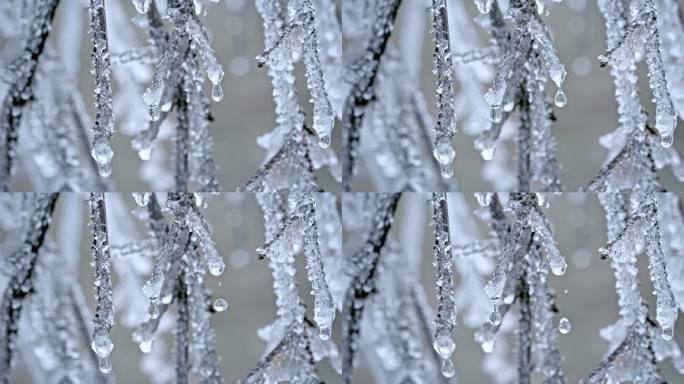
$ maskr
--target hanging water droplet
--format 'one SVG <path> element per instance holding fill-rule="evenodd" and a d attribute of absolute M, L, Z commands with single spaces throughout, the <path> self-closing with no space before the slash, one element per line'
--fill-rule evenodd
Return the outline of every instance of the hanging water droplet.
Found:
<path fill-rule="evenodd" d="M 332 330 L 330 327 L 320 327 L 319 330 L 319 337 L 323 340 L 328 340 L 331 338 Z"/>
<path fill-rule="evenodd" d="M 494 340 L 485 340 L 481 345 L 482 349 L 484 353 L 490 353 L 493 351 L 495 343 Z"/>
<path fill-rule="evenodd" d="M 567 318 L 564 317 L 560 319 L 559 324 L 559 332 L 562 334 L 568 334 L 572 330 L 572 326 L 570 322 Z"/>
<path fill-rule="evenodd" d="M 455 344 L 450 334 L 447 330 L 442 330 L 436 337 L 434 341 L 433 346 L 436 352 L 444 359 L 449 359 L 455 348 Z"/>
<path fill-rule="evenodd" d="M 661 139 L 661 145 L 665 148 L 669 148 L 672 146 L 673 142 L 673 135 L 670 133 L 662 133 L 660 137 Z"/>
<path fill-rule="evenodd" d="M 674 333 L 674 328 L 672 327 L 665 327 L 667 328 L 662 328 L 661 337 L 665 340 L 672 340 Z"/>
<path fill-rule="evenodd" d="M 490 112 L 490 121 L 494 123 L 498 123 L 502 121 L 503 115 L 501 106 L 497 105 L 491 107 Z"/>
<path fill-rule="evenodd" d="M 441 371 L 444 377 L 450 378 L 453 377 L 455 373 L 455 369 L 453 364 L 451 360 L 447 359 L 443 361 L 443 362 Z"/>
<path fill-rule="evenodd" d="M 604 55 L 597 56 L 599 61 L 600 67 L 605 67 L 607 66 L 609 62 L 609 58 L 608 57 Z"/>
<path fill-rule="evenodd" d="M 495 147 L 490 147 L 488 148 L 484 148 L 480 153 L 482 157 L 485 161 L 489 161 L 493 159 L 495 152 Z"/>
<path fill-rule="evenodd" d="M 213 84 L 212 87 L 211 94 L 212 100 L 216 102 L 220 102 L 223 98 L 223 91 L 221 85 L 222 84 Z"/>
<path fill-rule="evenodd" d="M 149 303 L 148 310 L 149 317 L 152 319 L 157 319 L 160 315 L 160 310 L 158 304 L 153 301 Z"/>
<path fill-rule="evenodd" d="M 514 100 L 512 100 L 503 105 L 503 109 L 505 112 L 509 112 L 513 111 L 514 107 Z"/>
<path fill-rule="evenodd" d="M 560 108 L 564 107 L 567 103 L 567 97 L 563 91 L 560 87 L 555 95 L 554 100 L 555 105 Z"/>
<path fill-rule="evenodd" d="M 150 106 L 148 110 L 149 112 L 150 119 L 153 121 L 156 121 L 160 119 L 160 110 L 158 106 Z"/>
<path fill-rule="evenodd" d="M 257 67 L 261 68 L 262 67 L 267 63 L 267 58 L 261 55 L 257 55 L 255 58 L 255 59 L 257 62 Z"/>
<path fill-rule="evenodd" d="M 139 343 L 139 347 L 142 353 L 146 354 L 151 352 L 152 348 L 152 344 L 153 344 L 152 340 L 145 340 Z"/>
<path fill-rule="evenodd" d="M 213 303 L 213 307 L 214 311 L 219 312 L 223 312 L 227 310 L 228 306 L 228 304 L 226 300 L 222 298 L 216 298 Z"/>
<path fill-rule="evenodd" d="M 225 268 L 225 265 L 223 261 L 220 257 L 216 257 L 207 261 L 207 266 L 209 270 L 210 273 L 214 276 L 220 276 L 223 272 Z"/>
<path fill-rule="evenodd" d="M 331 142 L 331 138 L 329 134 L 321 134 L 318 136 L 319 140 L 319 146 L 322 148 L 327 148 L 329 147 Z"/>
<path fill-rule="evenodd" d="M 91 347 L 94 352 L 100 357 L 109 356 L 113 348 L 113 344 L 107 333 L 101 332 L 94 335 L 93 340 L 91 343 Z"/>
<path fill-rule="evenodd" d="M 443 178 L 451 178 L 453 175 L 453 169 L 451 165 L 452 164 L 440 164 L 440 172 Z"/>
<path fill-rule="evenodd" d="M 99 368 L 100 372 L 105 373 L 110 373 L 112 369 L 112 363 L 110 357 L 108 356 L 102 357 L 104 356 L 100 356 L 98 359 L 99 363 Z"/>
<path fill-rule="evenodd" d="M 455 156 L 455 152 L 451 145 L 450 140 L 443 138 L 436 143 L 435 148 L 433 154 L 434 156 L 440 164 L 450 164 L 452 160 L 453 160 Z"/>
<path fill-rule="evenodd" d="M 490 323 L 495 326 L 497 326 L 501 323 L 502 319 L 502 315 L 500 311 L 496 310 L 495 310 L 490 314 L 489 319 Z"/>
<path fill-rule="evenodd" d="M 143 146 L 138 150 L 138 154 L 141 160 L 146 161 L 147 161 L 151 158 L 152 148 L 151 146 Z"/>

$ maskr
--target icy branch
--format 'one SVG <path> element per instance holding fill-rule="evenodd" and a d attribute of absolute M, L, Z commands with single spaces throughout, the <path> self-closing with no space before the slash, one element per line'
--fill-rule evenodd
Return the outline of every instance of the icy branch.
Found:
<path fill-rule="evenodd" d="M 26 229 L 20 248 L 8 257 L 15 269 L 3 294 L 0 304 L 0 383 L 9 384 L 12 364 L 16 350 L 16 339 L 23 306 L 25 301 L 34 291 L 33 276 L 39 254 L 46 238 L 46 233 L 49 227 L 58 194 L 39 194 L 32 198 L 32 207 L 33 211 L 28 218 Z"/>
<path fill-rule="evenodd" d="M 11 85 L 0 110 L 0 191 L 8 191 L 11 176 L 14 170 L 14 163 L 16 155 L 16 145 L 18 138 L 18 133 L 25 107 L 34 99 L 33 84 L 39 60 L 44 50 L 46 41 L 51 29 L 52 21 L 54 17 L 59 0 L 40 0 L 34 7 L 34 16 L 32 20 L 28 40 L 25 45 L 22 55 L 13 63 L 13 67 L 17 69 L 18 74 Z"/>

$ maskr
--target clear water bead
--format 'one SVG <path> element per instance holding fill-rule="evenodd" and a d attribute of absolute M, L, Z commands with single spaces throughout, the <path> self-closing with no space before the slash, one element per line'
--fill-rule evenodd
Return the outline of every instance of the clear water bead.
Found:
<path fill-rule="evenodd" d="M 100 357 L 105 357 L 110 355 L 113 348 L 113 344 L 111 340 L 105 332 L 95 333 L 91 346 L 92 350 Z"/>
<path fill-rule="evenodd" d="M 112 369 L 112 364 L 111 360 L 109 356 L 100 356 L 98 359 L 100 372 L 105 373 L 110 373 Z"/>
<path fill-rule="evenodd" d="M 433 346 L 436 352 L 444 359 L 449 359 L 455 348 L 455 344 L 448 331 L 442 331 L 436 337 Z"/>
<path fill-rule="evenodd" d="M 157 106 L 150 106 L 149 109 L 149 114 L 151 121 L 158 121 L 160 118 L 160 108 Z"/>
<path fill-rule="evenodd" d="M 213 84 L 212 87 L 211 94 L 212 100 L 216 102 L 220 102 L 223 98 L 224 94 L 222 89 L 221 84 Z"/>
<path fill-rule="evenodd" d="M 228 306 L 228 304 L 226 300 L 222 298 L 219 298 L 215 299 L 212 306 L 213 306 L 214 311 L 219 312 L 223 312 L 227 310 Z"/>
<path fill-rule="evenodd" d="M 328 134 L 321 134 L 318 136 L 319 140 L 319 146 L 322 148 L 327 148 L 330 146 L 331 140 L 331 136 Z"/>
<path fill-rule="evenodd" d="M 455 368 L 451 360 L 446 358 L 443 362 L 441 371 L 443 376 L 450 378 L 454 376 L 455 372 Z"/>
<path fill-rule="evenodd" d="M 562 334 L 568 334 L 572 330 L 572 326 L 569 320 L 565 317 L 564 317 L 560 319 L 559 324 L 559 332 Z"/>
<path fill-rule="evenodd" d="M 555 105 L 560 108 L 564 107 L 567 103 L 567 97 L 563 91 L 562 89 L 558 89 L 557 93 L 555 94 L 554 101 Z"/>
<path fill-rule="evenodd" d="M 494 123 L 500 123 L 503 117 L 503 114 L 501 106 L 496 105 L 491 107 L 490 112 L 490 121 Z"/>

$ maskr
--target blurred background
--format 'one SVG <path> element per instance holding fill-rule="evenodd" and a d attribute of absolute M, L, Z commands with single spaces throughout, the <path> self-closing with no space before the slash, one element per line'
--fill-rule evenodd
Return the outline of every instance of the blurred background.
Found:
<path fill-rule="evenodd" d="M 217 352 L 221 358 L 220 367 L 227 384 L 245 377 L 256 364 L 264 351 L 265 345 L 257 336 L 257 330 L 271 323 L 275 316 L 275 301 L 270 270 L 265 260 L 258 260 L 255 249 L 264 243 L 262 212 L 252 194 L 227 193 L 208 198 L 208 208 L 201 210 L 211 225 L 217 248 L 226 263 L 226 270 L 219 278 L 207 275 L 206 283 L 216 297 L 228 300 L 228 311 L 213 315 L 211 321 L 217 335 Z M 568 271 L 561 277 L 550 275 L 548 281 L 555 293 L 559 310 L 554 319 L 556 323 L 564 316 L 572 323 L 571 333 L 558 337 L 560 351 L 564 358 L 563 367 L 569 384 L 588 376 L 606 352 L 607 344 L 599 335 L 599 330 L 617 320 L 617 299 L 612 271 L 607 260 L 600 260 L 597 249 L 606 243 L 604 212 L 594 195 L 576 193 L 548 196 L 550 206 L 544 210 L 552 224 L 559 249 L 568 262 Z M 435 277 L 432 248 L 433 241 L 432 228 L 428 225 L 431 214 L 426 194 L 403 194 L 391 233 L 406 256 L 419 259 L 421 280 L 433 310 L 435 310 Z M 48 236 L 59 243 L 65 259 L 79 258 L 79 280 L 90 308 L 94 311 L 93 294 L 93 273 L 90 263 L 91 228 L 87 225 L 88 210 L 85 202 L 86 194 L 62 194 Z M 143 372 L 152 368 L 143 365 L 141 352 L 131 338 L 132 329 L 126 326 L 127 319 L 123 309 L 142 294 L 142 285 L 151 272 L 152 260 L 136 261 L 139 286 L 124 282 L 117 266 L 122 262 L 115 260 L 113 276 L 118 314 L 113 333 L 114 349 L 112 355 L 113 369 L 118 383 L 145 383 L 151 380 Z M 483 372 L 482 361 L 484 354 L 473 338 L 474 331 L 463 318 L 466 308 L 460 308 L 455 335 L 456 349 L 453 358 L 459 383 L 491 383 L 492 379 Z M 134 239 L 145 238 L 145 227 L 129 213 L 136 205 L 130 194 L 108 194 L 108 215 L 127 225 L 124 232 L 132 234 Z M 469 232 L 479 233 L 480 240 L 489 236 L 486 224 L 469 213 L 478 207 L 475 197 L 470 194 L 454 194 L 449 197 L 451 205 L 457 200 L 465 204 L 463 212 L 471 217 L 460 223 Z M 655 304 L 645 256 L 639 257 L 639 273 L 642 295 L 649 304 L 653 315 Z M 302 255 L 296 257 L 300 295 L 311 309 L 310 290 Z M 168 331 L 175 315 L 173 310 L 164 316 L 162 323 L 167 330 L 154 344 L 154 348 L 173 348 L 173 339 Z M 375 382 L 366 364 L 370 359 L 360 356 L 353 383 L 363 384 Z M 30 383 L 27 366 L 20 356 L 11 383 Z M 340 378 L 325 361 L 319 365 L 320 376 L 327 383 L 340 383 Z M 667 360 L 659 365 L 663 376 L 670 383 L 682 382 Z M 681 346 L 684 342 L 684 321 L 680 318 L 675 335 Z M 340 345 L 340 313 L 336 317 L 333 338 Z M 497 341 L 497 349 L 505 339 L 510 348 L 515 344 L 510 332 Z M 125 240 L 113 233 L 109 238 L 112 245 L 120 244 Z M 515 310 L 507 315 L 505 322 L 515 323 Z M 509 361 L 515 361 L 515 354 L 509 351 L 502 355 Z M 465 235 L 456 234 L 453 243 L 466 241 Z M 492 271 L 479 270 L 485 283 Z M 144 305 L 134 315 L 145 317 Z M 6 241 L 8 233 L 0 231 L 0 241 Z M 30 336 L 32 330 L 24 327 L 20 332 Z M 459 286 L 463 279 L 456 273 L 455 284 Z M 166 355 L 167 362 L 173 364 L 172 353 Z M 113 200 L 124 202 L 116 210 Z M 158 378 L 162 371 L 153 369 Z M 356 249 L 345 249 L 345 255 Z M 464 292 L 468 296 L 478 293 Z"/>
<path fill-rule="evenodd" d="M 221 102 L 210 101 L 210 111 L 214 118 L 209 129 L 214 142 L 213 158 L 218 167 L 217 179 L 222 190 L 233 191 L 243 186 L 261 165 L 265 152 L 256 142 L 258 137 L 271 131 L 275 126 L 275 105 L 273 100 L 271 81 L 266 68 L 257 68 L 255 58 L 265 50 L 262 21 L 253 0 L 223 0 L 219 2 L 203 1 L 205 16 L 201 18 L 210 36 L 212 46 L 225 72 L 222 84 L 224 96 Z M 148 114 L 142 95 L 152 78 L 154 66 L 137 63 L 113 66 L 113 86 L 116 129 L 112 143 L 114 152 L 112 176 L 117 191 L 169 190 L 156 188 L 143 180 L 152 177 L 163 184 L 173 172 L 172 146 L 168 139 L 174 132 L 175 118 L 172 114 L 162 127 L 160 137 L 165 145 L 155 145 L 152 161 L 143 162 L 131 146 L 132 134 L 145 128 Z M 65 70 L 77 83 L 89 114 L 93 119 L 93 77 L 90 72 L 91 66 L 92 36 L 89 32 L 90 18 L 87 9 L 88 0 L 62 0 L 58 7 L 53 29 L 48 40 L 48 45 L 56 49 L 65 64 Z M 108 30 L 112 55 L 147 46 L 146 35 L 137 25 L 133 18 L 138 15 L 131 1 L 114 1 L 107 4 Z M 310 126 L 312 119 L 312 107 L 304 73 L 304 65 L 300 62 L 295 67 L 298 96 Z M 23 41 L 8 41 L 0 38 L 0 55 L 5 63 L 17 56 Z M 326 190 L 340 190 L 327 170 L 317 173 L 320 186 Z M 20 169 L 10 190 L 32 191 L 29 181 Z M 119 78 L 127 79 L 130 75 L 139 83 L 138 92 L 120 88 Z M 333 132 L 332 147 L 339 151 L 341 132 L 337 126 Z M 212 84 L 207 79 L 204 93 L 209 96 Z M 6 85 L 0 82 L 0 95 L 5 95 Z M 162 8 L 167 1 L 156 1 Z"/>
<path fill-rule="evenodd" d="M 605 20 L 599 11 L 596 0 L 564 0 L 560 2 L 549 2 L 544 20 L 551 33 L 554 46 L 568 74 L 562 86 L 569 102 L 562 108 L 552 107 L 557 120 L 552 125 L 552 132 L 557 142 L 557 158 L 564 190 L 572 192 L 588 184 L 606 160 L 607 152 L 599 143 L 599 138 L 617 128 L 617 107 L 615 99 L 613 81 L 608 68 L 600 68 L 597 57 L 606 52 Z M 434 47 L 431 15 L 426 9 L 430 2 L 425 0 L 402 1 L 390 42 L 402 53 L 408 71 L 417 79 L 433 119 L 437 117 L 435 93 L 435 76 L 432 72 Z M 486 168 L 487 163 L 473 146 L 475 137 L 467 135 L 468 125 L 475 121 L 474 128 L 480 130 L 487 129 L 489 109 L 482 96 L 473 101 L 469 93 L 462 93 L 461 83 L 457 74 L 454 83 L 457 105 L 463 105 L 465 110 L 458 113 L 457 132 L 455 139 L 454 177 L 459 191 L 492 191 L 493 185 L 503 181 L 501 174 Z M 473 48 L 488 46 L 490 37 L 486 30 L 477 25 L 475 18 L 480 15 L 473 1 L 448 1 L 450 29 L 453 35 L 451 49 L 455 53 L 468 51 Z M 515 114 L 504 127 L 502 138 L 506 138 L 504 147 L 499 141 L 495 160 L 515 175 L 516 155 L 513 137 L 517 130 L 518 118 Z M 484 93 L 491 84 L 497 67 L 479 62 L 453 68 L 455 72 L 465 72 L 465 77 L 476 77 Z M 649 115 L 649 124 L 654 124 L 655 109 L 647 78 L 646 65 L 643 61 L 638 65 L 639 85 L 642 103 Z M 362 169 L 353 189 L 359 191 L 381 190 L 382 186 L 374 186 L 366 170 Z M 683 191 L 683 187 L 667 169 L 658 173 L 662 183 L 669 191 Z M 679 119 L 673 146 L 681 153 L 684 149 L 684 123 Z M 549 80 L 547 84 L 547 93 L 552 99 L 557 87 Z M 506 9 L 508 1 L 498 1 L 502 9 Z M 472 116 L 473 112 L 478 112 L 481 116 Z"/>

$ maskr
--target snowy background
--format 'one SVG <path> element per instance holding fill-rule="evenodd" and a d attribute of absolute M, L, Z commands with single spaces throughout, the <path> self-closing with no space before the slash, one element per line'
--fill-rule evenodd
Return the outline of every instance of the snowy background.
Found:
<path fill-rule="evenodd" d="M 211 224 L 217 248 L 226 262 L 226 270 L 220 278 L 208 276 L 207 281 L 215 296 L 228 299 L 228 311 L 211 316 L 217 335 L 217 352 L 221 358 L 220 367 L 227 384 L 246 376 L 261 356 L 265 344 L 257 337 L 257 329 L 271 323 L 276 313 L 270 272 L 266 260 L 258 260 L 255 249 L 264 242 L 262 213 L 253 195 L 224 194 L 210 198 L 204 213 Z M 599 259 L 597 249 L 606 242 L 604 213 L 595 196 L 576 193 L 550 197 L 550 208 L 544 210 L 552 223 L 559 248 L 568 261 L 568 271 L 561 277 L 549 275 L 550 286 L 555 290 L 559 312 L 554 321 L 565 315 L 573 325 L 569 335 L 559 335 L 559 348 L 565 360 L 563 365 L 569 384 L 586 376 L 597 365 L 607 348 L 607 343 L 598 336 L 599 330 L 617 320 L 617 298 L 609 261 Z M 89 264 L 91 239 L 90 228 L 80 218 L 88 214 L 84 195 L 61 195 L 48 236 L 59 241 L 64 253 L 80 255 L 80 281 L 92 310 L 92 270 Z M 422 251 L 422 280 L 434 308 L 434 269 L 432 265 L 432 230 L 427 224 L 430 213 L 426 195 L 406 194 L 400 200 L 398 214 L 392 232 L 405 252 Z M 142 383 L 151 380 L 141 372 L 141 351 L 131 339 L 131 330 L 122 325 L 123 320 L 119 316 L 113 331 L 114 350 L 111 357 L 118 383 Z M 465 326 L 460 313 L 455 335 L 456 347 L 453 358 L 460 383 L 486 383 L 492 381 L 482 372 L 481 360 L 484 355 L 479 346 L 473 339 L 474 330 Z M 128 193 L 116 196 L 125 202 L 125 208 L 116 212 L 110 208 L 108 216 L 121 215 L 133 224 L 125 230 L 142 239 L 145 228 L 128 213 L 136 204 Z M 642 283 L 642 293 L 653 309 L 654 305 L 645 257 L 639 257 L 639 273 Z M 374 382 L 361 356 L 354 383 L 364 384 Z M 11 383 L 30 383 L 25 364 L 20 361 Z M 328 383 L 340 382 L 338 377 L 326 362 L 320 366 L 321 377 Z M 679 380 L 669 363 L 660 364 L 664 378 L 673 384 Z M 128 286 L 129 293 L 115 300 L 117 307 L 122 308 L 121 300 L 130 301 L 133 294 L 141 295 L 141 286 Z M 684 342 L 684 322 L 680 319 L 674 336 L 680 343 Z M 464 198 L 471 212 L 478 205 L 472 194 L 463 194 L 460 198 Z M 308 282 L 302 281 L 299 286 L 301 298 L 309 299 Z M 303 257 L 297 257 L 299 278 L 305 279 Z M 115 293 L 121 289 L 115 263 L 113 276 Z M 333 338 L 339 341 L 340 317 L 338 313 Z M 486 235 L 486 227 L 473 217 L 481 235 Z M 122 240 L 113 233 L 110 238 L 113 246 Z M 140 270 L 146 278 L 149 271 L 142 262 Z M 171 347 L 174 340 L 167 333 L 166 346 Z M 68 239 L 77 240 L 76 246 L 68 246 Z M 464 239 L 457 235 L 453 240 L 456 244 Z M 422 244 L 409 239 L 419 239 L 423 235 Z M 0 233 L 0 240 L 5 240 L 6 233 Z M 115 200 L 110 193 L 108 201 Z"/>
<path fill-rule="evenodd" d="M 606 51 L 604 20 L 594 0 L 563 0 L 548 7 L 549 14 L 544 19 L 552 35 L 554 45 L 567 72 L 563 88 L 569 101 L 564 108 L 553 107 L 557 120 L 551 127 L 557 142 L 557 155 L 564 191 L 578 191 L 580 187 L 586 186 L 606 160 L 607 152 L 599 143 L 599 138 L 617 128 L 617 106 L 615 100 L 613 82 L 608 68 L 600 68 L 597 57 Z M 403 53 L 409 72 L 419 73 L 419 83 L 434 120 L 438 114 L 435 105 L 435 76 L 432 72 L 433 68 L 434 34 L 430 33 L 431 23 L 429 12 L 423 11 L 425 0 L 406 0 L 400 7 L 391 41 Z M 501 174 L 488 173 L 481 155 L 473 146 L 474 138 L 464 133 L 464 118 L 457 123 L 458 132 L 455 137 L 454 177 L 460 191 L 491 191 L 494 182 L 502 183 Z M 487 32 L 472 21 L 478 12 L 473 2 L 456 2 L 466 9 L 471 28 L 479 38 L 479 42 L 469 41 L 470 47 L 452 43 L 452 52 L 463 52 L 475 47 L 484 47 L 489 45 Z M 497 156 L 504 156 L 501 160 L 515 180 L 515 147 L 512 141 L 518 120 L 516 115 L 504 128 L 507 150 L 497 149 Z M 649 115 L 649 123 L 653 126 L 655 109 L 646 74 L 646 63 L 638 64 L 639 85 L 642 102 Z M 481 66 L 476 72 L 482 84 L 483 92 L 487 90 L 495 73 L 493 65 L 489 71 L 481 62 L 467 66 Z M 367 173 L 362 171 L 355 180 L 354 191 L 371 191 L 376 190 Z M 670 191 L 680 191 L 684 189 L 674 178 L 669 170 L 659 172 L 663 185 Z M 480 130 L 487 128 L 489 110 L 483 98 L 475 102 L 482 112 Z M 684 148 L 684 131 L 680 119 L 673 146 L 681 152 Z M 557 87 L 551 84 L 546 87 L 551 98 Z M 455 86 L 457 104 L 461 95 L 457 80 Z M 456 22 L 451 7 L 450 23 Z M 453 71 L 458 72 L 463 67 L 455 66 Z"/>

